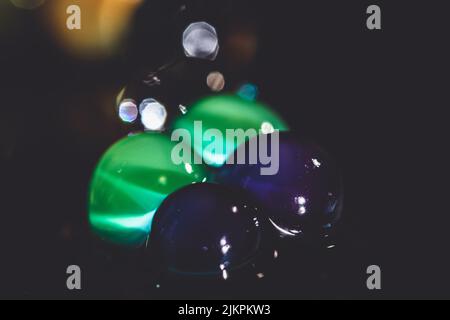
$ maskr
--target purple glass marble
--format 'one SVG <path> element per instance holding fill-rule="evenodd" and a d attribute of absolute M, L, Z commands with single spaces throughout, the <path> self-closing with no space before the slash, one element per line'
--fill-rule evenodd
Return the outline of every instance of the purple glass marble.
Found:
<path fill-rule="evenodd" d="M 216 177 L 218 182 L 245 189 L 261 203 L 268 214 L 272 225 L 282 237 L 290 237 L 294 238 L 303 237 L 326 237 L 330 229 L 339 219 L 342 211 L 343 195 L 342 179 L 335 161 L 323 150 L 312 142 L 299 140 L 291 133 L 279 133 L 279 169 L 276 175 L 261 175 L 261 168 L 266 167 L 259 161 L 255 164 L 249 164 L 249 154 L 250 142 L 241 147 L 246 151 L 245 164 L 225 165 Z M 269 137 L 268 150 L 273 162 L 276 158 L 277 153 Z M 237 153 L 243 151 L 238 149 L 233 158 L 237 160 Z M 261 141 L 263 135 L 255 138 Z"/>

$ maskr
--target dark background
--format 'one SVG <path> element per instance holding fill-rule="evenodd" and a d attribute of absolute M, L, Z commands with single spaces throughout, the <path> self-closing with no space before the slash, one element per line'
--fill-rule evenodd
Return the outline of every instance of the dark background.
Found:
<path fill-rule="evenodd" d="M 185 1 L 189 10 L 181 18 L 174 15 L 181 1 L 146 1 L 133 20 L 133 27 L 119 54 L 100 60 L 76 60 L 60 49 L 38 23 L 39 10 L 17 13 L 19 33 L 1 32 L 0 47 L 1 114 L 0 121 L 1 163 L 0 244 L 0 297 L 7 298 L 341 298 L 450 298 L 448 207 L 447 151 L 448 141 L 446 110 L 449 106 L 449 32 L 448 11 L 441 1 L 353 1 L 349 0 L 249 1 Z M 247 80 L 258 84 L 262 100 L 275 108 L 302 135 L 313 137 L 336 157 L 343 169 L 345 181 L 345 208 L 337 249 L 326 256 L 290 247 L 291 255 L 282 260 L 270 278 L 241 288 L 237 285 L 200 284 L 193 289 L 191 283 L 156 290 L 152 277 L 141 267 L 139 253 L 119 250 L 100 243 L 91 236 L 87 220 L 87 196 L 90 177 L 101 155 L 109 146 L 132 130 L 113 117 L 115 96 L 124 84 L 142 93 L 138 79 L 179 52 L 179 33 L 188 21 L 207 20 L 216 26 L 222 38 L 236 25 L 253 27 L 257 32 L 260 44 L 255 58 L 246 67 L 230 64 L 224 49 L 215 63 L 184 62 L 182 75 L 166 73 L 160 91 L 148 94 L 164 96 L 169 105 L 188 104 L 208 92 L 204 82 L 208 70 L 220 70 L 225 74 L 228 90 Z M 81 265 L 83 272 L 83 290 L 77 294 L 66 290 L 66 267 L 72 264 Z M 371 4 L 380 4 L 383 15 L 383 31 L 369 31 L 366 27 L 366 8 Z M 369 292 L 366 287 L 366 268 L 373 264 L 381 266 L 383 291 Z M 112 110 L 105 113 L 104 104 Z"/>

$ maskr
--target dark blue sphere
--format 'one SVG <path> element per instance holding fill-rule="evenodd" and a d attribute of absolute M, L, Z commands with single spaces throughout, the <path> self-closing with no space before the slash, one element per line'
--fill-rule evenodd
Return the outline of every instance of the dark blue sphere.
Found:
<path fill-rule="evenodd" d="M 231 186 L 243 188 L 261 203 L 269 217 L 270 222 L 282 237 L 303 238 L 327 237 L 331 228 L 339 219 L 342 211 L 343 195 L 342 179 L 336 162 L 321 148 L 312 142 L 298 139 L 291 133 L 275 133 L 271 135 L 259 136 L 240 147 L 236 152 L 233 159 L 239 159 L 238 154 L 245 155 L 240 157 L 245 160 L 245 164 L 227 164 L 222 168 L 217 177 L 218 181 Z M 268 153 L 272 161 L 272 175 L 264 175 L 261 169 L 269 167 L 260 161 L 251 162 L 251 158 L 255 159 L 255 148 L 252 152 L 250 146 L 258 145 L 257 151 L 262 152 L 261 146 L 266 140 Z"/>
<path fill-rule="evenodd" d="M 259 271 L 260 264 L 266 259 L 265 254 L 273 256 L 270 235 L 272 231 L 270 227 L 261 215 L 261 209 L 257 207 L 253 201 L 246 197 L 245 192 L 219 185 L 206 183 L 192 185 L 175 192 L 166 199 L 156 213 L 152 229 L 152 238 L 149 242 L 153 249 L 157 251 L 163 263 L 168 270 L 179 275 L 196 276 L 211 276 L 226 280 L 233 277 L 240 270 L 252 268 L 254 277 Z"/>

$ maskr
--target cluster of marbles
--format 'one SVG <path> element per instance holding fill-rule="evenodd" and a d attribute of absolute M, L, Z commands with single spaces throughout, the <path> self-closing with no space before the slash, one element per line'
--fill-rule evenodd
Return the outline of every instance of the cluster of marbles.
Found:
<path fill-rule="evenodd" d="M 140 116 L 144 131 L 127 137 L 112 146 L 105 154 L 98 165 L 92 180 L 89 198 L 89 221 L 94 234 L 106 242 L 125 247 L 142 248 L 148 256 L 155 257 L 166 272 L 184 276 L 204 276 L 227 280 L 244 270 L 251 270 L 259 279 L 264 277 L 263 269 L 279 257 L 278 245 L 280 241 L 319 242 L 328 237 L 341 216 L 343 201 L 342 180 L 338 166 L 331 156 L 313 142 L 301 139 L 290 131 L 286 122 L 272 109 L 256 101 L 257 87 L 247 84 L 236 94 L 221 94 L 201 99 L 188 107 L 180 104 L 179 111 L 169 124 L 168 109 L 156 99 L 146 97 L 139 105 L 122 92 L 118 100 L 119 116 L 124 122 L 133 123 Z M 185 58 L 214 61 L 219 53 L 219 41 L 216 29 L 205 22 L 197 22 L 189 25 L 183 34 L 182 41 Z M 265 151 L 275 161 L 276 171 L 271 174 L 262 174 L 267 164 L 252 155 L 254 145 L 260 146 L 265 144 Z M 206 130 L 216 130 L 222 147 L 211 153 L 206 136 L 195 131 L 198 123 Z M 182 143 L 197 156 L 179 163 L 174 163 L 173 152 Z M 216 94 L 223 88 L 224 80 L 220 73 L 209 74 L 208 84 Z M 190 133 L 191 140 L 179 142 L 174 140 L 172 133 L 180 129 Z M 227 130 L 240 130 L 249 134 L 240 139 L 227 135 Z M 153 72 L 151 86 L 158 85 L 158 74 Z M 232 158 L 243 161 L 228 161 Z"/>

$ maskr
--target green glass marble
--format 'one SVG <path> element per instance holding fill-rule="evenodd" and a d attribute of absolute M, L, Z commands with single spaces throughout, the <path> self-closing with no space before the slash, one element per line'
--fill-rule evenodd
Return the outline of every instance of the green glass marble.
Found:
<path fill-rule="evenodd" d="M 172 162 L 171 153 L 175 144 L 166 136 L 154 133 L 145 133 L 125 138 L 114 145 L 104 155 L 95 171 L 91 185 L 89 203 L 89 219 L 91 227 L 94 233 L 104 240 L 121 245 L 138 247 L 145 243 L 151 230 L 153 216 L 160 205 L 167 196 L 177 190 L 192 183 L 203 182 L 207 180 L 207 172 L 204 167 L 189 163 L 176 165 Z"/>
<path fill-rule="evenodd" d="M 284 120 L 277 114 L 264 104 L 240 97 L 236 95 L 220 95 L 206 98 L 198 102 L 188 109 L 187 113 L 179 118 L 174 122 L 173 129 L 184 129 L 189 131 L 191 139 L 190 142 L 197 154 L 202 156 L 206 163 L 215 167 L 220 167 L 224 164 L 229 156 L 243 143 L 260 133 L 269 133 L 264 131 L 276 129 L 282 131 L 288 131 L 288 126 Z M 215 129 L 220 131 L 222 140 L 221 145 L 223 146 L 222 150 L 214 150 L 214 152 L 210 152 L 208 146 L 212 142 L 206 141 L 203 133 L 210 129 Z M 254 128 L 255 134 L 247 136 L 244 141 L 239 141 L 234 138 L 227 137 L 227 129 L 235 130 L 240 129 L 246 131 Z M 195 123 L 201 121 L 202 131 L 200 133 Z"/>

